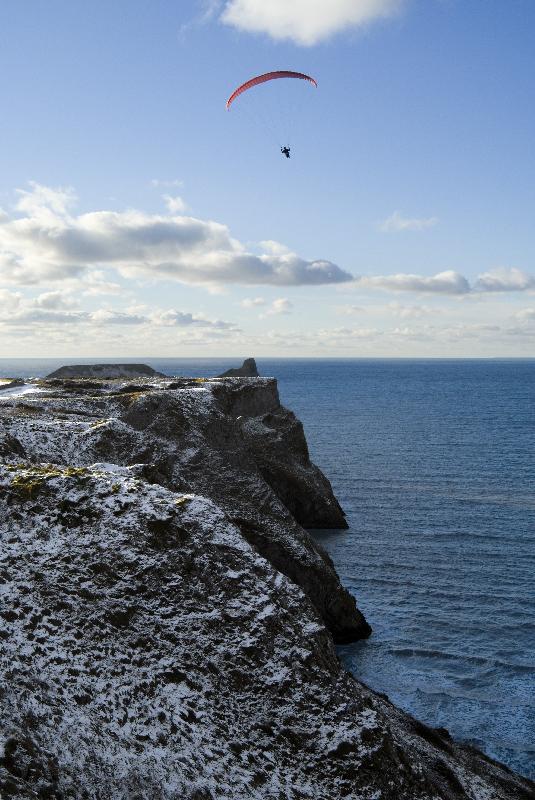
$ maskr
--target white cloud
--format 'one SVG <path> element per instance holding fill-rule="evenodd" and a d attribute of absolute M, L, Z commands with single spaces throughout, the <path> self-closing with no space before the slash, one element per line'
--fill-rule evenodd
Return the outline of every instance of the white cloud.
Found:
<path fill-rule="evenodd" d="M 76 301 L 69 293 L 58 291 L 52 291 L 40 294 L 35 301 L 35 305 L 40 308 L 53 310 L 66 309 L 71 309 L 77 305 Z"/>
<path fill-rule="evenodd" d="M 9 291 L 5 289 L 0 289 L 0 313 L 6 309 L 11 309 L 11 312 L 18 307 L 21 301 L 22 295 L 19 293 L 14 293 Z"/>
<path fill-rule="evenodd" d="M 240 303 L 241 306 L 246 309 L 251 309 L 259 307 L 266 305 L 266 301 L 261 297 L 257 297 L 253 298 L 244 298 Z"/>
<path fill-rule="evenodd" d="M 156 325 L 168 327 L 173 327 L 177 326 L 184 327 L 195 326 L 203 328 L 208 328 L 220 330 L 237 330 L 234 324 L 220 320 L 208 320 L 202 315 L 182 312 L 175 309 L 165 310 L 167 311 L 159 310 L 151 315 L 148 321 Z"/>
<path fill-rule="evenodd" d="M 396 233 L 410 231 L 422 231 L 434 227 L 438 222 L 438 217 L 420 218 L 412 218 L 404 217 L 400 212 L 396 211 L 379 225 L 379 229 L 383 232 L 390 233 Z"/>
<path fill-rule="evenodd" d="M 68 212 L 74 198 L 71 190 L 55 190 L 32 183 L 31 191 L 23 191 L 17 207 L 24 214 L 0 225 L 0 282 L 28 285 L 78 279 L 95 270 L 112 269 L 127 278 L 137 277 L 158 280 L 174 280 L 190 284 L 219 286 L 227 284 L 288 286 L 297 285 L 317 285 L 350 281 L 353 277 L 331 262 L 323 260 L 308 261 L 291 252 L 253 254 L 232 236 L 225 225 L 188 216 L 151 215 L 133 210 L 123 212 L 99 211 L 73 216 Z"/>
<path fill-rule="evenodd" d="M 388 304 L 387 309 L 389 311 L 403 319 L 416 319 L 428 316 L 441 314 L 441 310 L 439 309 L 424 305 L 418 305 L 406 306 L 394 301 Z"/>
<path fill-rule="evenodd" d="M 389 291 L 408 291 L 420 293 L 433 293 L 455 295 L 466 294 L 470 292 L 470 285 L 465 277 L 454 271 L 445 271 L 432 276 L 422 276 L 414 274 L 400 273 L 387 276 L 362 276 L 356 279 L 355 283 L 359 286 L 370 289 L 379 289 Z"/>
<path fill-rule="evenodd" d="M 355 278 L 353 285 L 370 290 L 381 290 L 391 292 L 411 292 L 423 294 L 430 294 L 460 296 L 482 294 L 496 292 L 527 292 L 535 290 L 535 277 L 517 269 L 497 269 L 478 275 L 472 286 L 466 277 L 453 270 L 444 271 L 433 276 L 425 276 L 409 273 L 399 273 L 381 276 L 365 275 Z M 398 308 L 400 315 L 413 316 L 436 313 L 434 309 L 424 306 Z M 395 306 L 391 306 L 392 310 L 396 310 Z"/>
<path fill-rule="evenodd" d="M 389 335 L 393 337 L 393 338 L 408 339 L 419 341 L 429 338 L 429 334 L 425 330 L 412 328 L 408 326 L 402 327 L 397 327 L 392 330 Z"/>
<path fill-rule="evenodd" d="M 267 253 L 277 256 L 290 254 L 291 250 L 285 245 L 273 240 L 264 240 L 259 243 L 260 247 Z"/>
<path fill-rule="evenodd" d="M 520 270 L 515 268 L 496 268 L 480 275 L 474 287 L 476 291 L 483 292 L 510 292 L 525 291 L 535 289 L 535 278 Z"/>
<path fill-rule="evenodd" d="M 78 287 L 86 296 L 109 295 L 120 294 L 123 290 L 120 284 L 107 280 L 104 272 L 100 270 L 90 270 L 82 279 L 78 279 L 71 283 L 73 289 Z"/>
<path fill-rule="evenodd" d="M 223 22 L 246 32 L 267 34 L 275 40 L 290 40 L 300 45 L 311 46 L 341 31 L 363 25 L 376 19 L 391 17 L 402 9 L 406 0 L 228 0 L 222 15 Z"/>
<path fill-rule="evenodd" d="M 261 317 L 262 318 L 269 316 L 284 315 L 291 314 L 293 307 L 291 301 L 286 298 L 279 298 L 274 300 L 271 304 L 269 308 Z"/>
<path fill-rule="evenodd" d="M 109 309 L 101 309 L 87 314 L 87 319 L 93 323 L 100 325 L 141 325 L 148 322 L 148 318 L 138 314 Z M 81 320 L 85 319 L 82 315 Z M 86 312 L 82 312 L 84 315 Z"/>
<path fill-rule="evenodd" d="M 53 189 L 30 181 L 30 191 L 20 189 L 16 191 L 20 198 L 16 205 L 16 209 L 35 219 L 41 219 L 45 224 L 50 221 L 67 216 L 68 209 L 76 200 L 76 194 L 71 187 Z"/>
<path fill-rule="evenodd" d="M 164 195 L 163 198 L 165 200 L 166 206 L 170 214 L 174 215 L 177 214 L 181 214 L 186 211 L 187 207 L 186 203 L 180 196 L 176 196 Z"/>
<path fill-rule="evenodd" d="M 514 315 L 516 319 L 525 322 L 529 322 L 535 319 L 535 308 L 526 308 L 520 310 Z"/>
<path fill-rule="evenodd" d="M 344 305 L 335 307 L 336 313 L 340 315 L 349 316 L 365 313 L 366 311 L 365 307 L 354 305 Z"/>
<path fill-rule="evenodd" d="M 16 326 L 30 326 L 35 336 L 41 330 L 60 325 L 88 325 L 101 327 L 114 326 L 147 326 L 151 329 L 155 326 L 174 328 L 198 328 L 204 330 L 237 332 L 237 328 L 233 323 L 217 320 L 211 320 L 200 314 L 194 314 L 173 309 L 156 309 L 142 314 L 143 307 L 139 306 L 124 310 L 105 308 L 90 311 L 75 309 L 76 301 L 67 294 L 56 292 L 45 293 L 33 298 L 24 297 L 20 294 L 0 289 L 0 328 L 4 329 Z"/>
<path fill-rule="evenodd" d="M 175 188 L 183 186 L 183 181 L 176 179 L 165 180 L 159 179 L 152 179 L 150 183 L 152 187 L 157 188 Z"/>

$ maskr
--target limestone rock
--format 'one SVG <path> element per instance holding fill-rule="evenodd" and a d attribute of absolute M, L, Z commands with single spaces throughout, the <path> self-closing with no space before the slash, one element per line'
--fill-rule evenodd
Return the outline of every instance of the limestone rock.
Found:
<path fill-rule="evenodd" d="M 307 594 L 245 540 L 241 529 L 214 500 L 148 483 L 138 469 L 99 463 L 86 467 L 8 464 L 0 467 L 0 570 L 2 577 L 2 646 L 0 650 L 0 795 L 15 800 L 38 797 L 68 800 L 322 800 L 529 800 L 534 786 L 472 750 L 456 744 L 443 732 L 421 725 L 354 680 L 341 668 L 328 633 Z M 102 422 L 71 414 L 71 423 L 79 438 Z M 203 391 L 185 398 L 192 408 L 211 404 Z M 59 398 L 51 397 L 48 421 L 57 425 L 61 418 L 51 416 Z M 127 423 L 117 423 L 114 435 L 120 436 Z M 86 400 L 77 411 L 88 413 Z M 35 429 L 35 447 L 41 442 Z"/>
<path fill-rule="evenodd" d="M 139 476 L 175 491 L 195 492 L 212 498 L 241 529 L 243 536 L 257 551 L 305 592 L 338 642 L 347 642 L 368 636 L 372 630 L 356 606 L 355 599 L 343 588 L 325 551 L 303 530 L 298 520 L 300 514 L 306 524 L 345 528 L 345 520 L 327 480 L 309 460 L 304 435 L 293 414 L 280 405 L 276 380 L 259 378 L 249 381 L 234 379 L 208 381 L 188 379 L 117 383 L 91 380 L 86 388 L 83 381 L 54 379 L 42 382 L 38 402 L 27 403 L 10 429 L 31 461 L 81 467 L 98 461 L 124 466 L 136 465 Z M 278 421 L 270 431 L 266 415 L 273 415 Z"/>
<path fill-rule="evenodd" d="M 102 364 L 80 365 L 69 365 L 61 367 L 48 375 L 47 378 L 88 378 L 109 379 L 124 378 L 147 377 L 165 377 L 163 374 L 156 371 L 148 365 L 142 364 L 127 364 Z"/>
<path fill-rule="evenodd" d="M 218 376 L 219 378 L 238 377 L 259 377 L 256 363 L 254 358 L 248 358 L 243 361 L 242 367 L 230 369 Z"/>

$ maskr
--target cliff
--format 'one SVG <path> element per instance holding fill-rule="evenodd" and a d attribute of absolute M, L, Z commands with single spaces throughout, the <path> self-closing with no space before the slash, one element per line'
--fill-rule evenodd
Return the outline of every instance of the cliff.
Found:
<path fill-rule="evenodd" d="M 49 374 L 47 378 L 59 378 L 63 379 L 72 378 L 91 378 L 106 379 L 125 378 L 148 377 L 164 377 L 163 374 L 156 371 L 146 364 L 120 363 L 116 364 L 66 365 Z"/>
<path fill-rule="evenodd" d="M 369 627 L 338 579 L 329 559 L 297 522 L 344 526 L 344 518 L 326 478 L 310 462 L 301 424 L 279 402 L 275 380 L 238 379 L 155 381 L 44 381 L 38 394 L 0 400 L 0 573 L 2 577 L 1 720 L 0 796 L 112 800 L 222 800 L 287 798 L 332 799 L 531 798 L 533 786 L 473 750 L 453 743 L 445 732 L 427 729 L 357 682 L 341 668 L 332 643 L 369 635 Z"/>

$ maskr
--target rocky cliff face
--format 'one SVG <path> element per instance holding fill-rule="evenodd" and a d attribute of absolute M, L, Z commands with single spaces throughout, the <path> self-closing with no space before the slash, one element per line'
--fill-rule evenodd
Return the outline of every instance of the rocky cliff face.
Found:
<path fill-rule="evenodd" d="M 328 556 L 303 530 L 299 523 L 327 527 L 346 527 L 345 519 L 327 480 L 310 461 L 302 427 L 291 412 L 280 406 L 276 382 L 272 379 L 234 379 L 207 381 L 192 379 L 130 382 L 56 379 L 42 382 L 43 392 L 22 404 L 13 399 L 6 429 L 32 462 L 51 462 L 64 466 L 87 466 L 100 461 L 122 466 L 135 466 L 144 479 L 175 491 L 198 493 L 214 499 L 240 529 L 245 539 L 306 592 L 338 642 L 349 641 L 369 635 L 370 629 L 351 597 L 341 586 Z"/>
<path fill-rule="evenodd" d="M 293 517 L 283 497 L 284 474 L 293 477 L 285 499 L 293 498 L 297 516 L 317 513 L 337 526 L 344 520 L 326 479 L 310 464 L 302 429 L 291 413 L 279 407 L 275 381 L 184 381 L 131 384 L 91 382 L 44 384 L 42 393 L 0 401 L 0 573 L 2 580 L 0 767 L 1 797 L 113 800 L 333 799 L 529 798 L 534 787 L 472 750 L 452 743 L 446 732 L 427 729 L 354 680 L 339 666 L 330 631 L 342 640 L 368 634 L 367 624 L 339 583 L 331 564 Z"/>

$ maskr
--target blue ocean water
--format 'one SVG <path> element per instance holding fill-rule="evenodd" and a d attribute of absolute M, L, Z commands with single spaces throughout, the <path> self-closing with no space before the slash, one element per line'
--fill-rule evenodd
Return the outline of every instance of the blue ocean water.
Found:
<path fill-rule="evenodd" d="M 327 473 L 349 520 L 349 531 L 315 533 L 331 555 L 343 582 L 354 594 L 375 632 L 369 640 L 340 648 L 340 657 L 357 677 L 430 725 L 447 727 L 454 737 L 474 744 L 522 774 L 535 776 L 535 361 L 505 360 L 428 361 L 418 360 L 257 360 L 261 373 L 278 377 L 282 401 L 303 420 L 313 460 Z M 213 375 L 238 362 L 231 359 L 146 359 L 155 368 L 170 374 Z M 42 375 L 60 365 L 65 359 L 1 361 L 0 375 Z"/>

